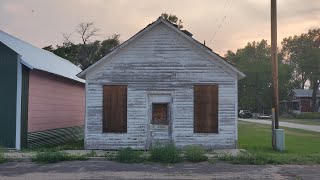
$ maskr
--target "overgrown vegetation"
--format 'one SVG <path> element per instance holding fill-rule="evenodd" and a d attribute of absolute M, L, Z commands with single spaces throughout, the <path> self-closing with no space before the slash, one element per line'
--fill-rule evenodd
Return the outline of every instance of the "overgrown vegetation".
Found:
<path fill-rule="evenodd" d="M 59 151 L 41 151 L 43 152 L 38 152 L 32 157 L 32 161 L 40 163 L 56 163 L 61 161 L 65 161 L 82 160 L 87 160 L 90 155 L 89 154 L 81 155 L 72 155 L 65 152 Z"/>
<path fill-rule="evenodd" d="M 129 147 L 125 148 L 124 148 L 118 151 L 115 157 L 115 160 L 124 163 L 139 163 L 144 161 L 146 159 L 142 156 L 143 154 L 143 152 L 141 151 L 136 151 Z"/>
<path fill-rule="evenodd" d="M 155 146 L 151 148 L 150 153 L 150 161 L 156 162 L 169 163 L 176 163 L 180 161 L 181 160 L 180 151 L 176 148 L 174 144 L 166 144 L 164 145 L 160 144 L 156 144 Z"/>
<path fill-rule="evenodd" d="M 7 160 L 4 155 L 4 150 L 5 152 L 4 147 L 3 149 L 0 145 L 0 164 L 6 162 Z"/>
<path fill-rule="evenodd" d="M 184 156 L 186 160 L 193 162 L 197 162 L 206 161 L 208 159 L 207 156 L 205 156 L 206 151 L 201 147 L 199 146 L 189 146 L 186 148 L 185 155 L 186 156 Z"/>

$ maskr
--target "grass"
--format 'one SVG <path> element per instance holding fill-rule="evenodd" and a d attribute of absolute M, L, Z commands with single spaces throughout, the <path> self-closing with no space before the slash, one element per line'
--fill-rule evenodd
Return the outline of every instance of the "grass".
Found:
<path fill-rule="evenodd" d="M 129 147 L 121 149 L 116 153 L 115 160 L 124 163 L 139 163 L 145 161 L 145 158 L 141 155 L 143 155 L 143 152 L 141 151 L 136 151 Z"/>
<path fill-rule="evenodd" d="M 151 148 L 150 152 L 150 156 L 149 160 L 154 162 L 169 163 L 176 163 L 180 161 L 181 159 L 180 151 L 176 148 L 174 144 L 166 144 L 164 145 L 158 144 Z"/>
<path fill-rule="evenodd" d="M 199 146 L 189 146 L 186 148 L 185 155 L 186 156 L 184 156 L 186 160 L 193 162 L 197 162 L 206 161 L 208 159 L 207 156 L 205 156 L 206 151 L 201 147 Z"/>
<path fill-rule="evenodd" d="M 239 121 L 239 148 L 247 150 L 250 154 L 246 153 L 243 153 L 236 157 L 228 155 L 219 156 L 219 160 L 229 161 L 236 164 L 320 164 L 320 133 L 302 130 L 297 129 L 285 128 L 285 138 L 286 152 L 277 152 L 272 150 L 271 143 L 271 130 L 270 126 L 256 123 L 251 123 Z"/>
<path fill-rule="evenodd" d="M 73 155 L 60 151 L 40 151 L 42 152 L 38 152 L 32 157 L 32 161 L 40 163 L 56 163 L 61 161 L 65 161 L 82 160 L 87 160 L 90 155 L 91 154 L 81 155 Z"/>

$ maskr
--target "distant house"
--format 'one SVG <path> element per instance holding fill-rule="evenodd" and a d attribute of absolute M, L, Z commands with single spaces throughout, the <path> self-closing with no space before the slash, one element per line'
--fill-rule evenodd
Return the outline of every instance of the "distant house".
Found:
<path fill-rule="evenodd" d="M 245 75 L 221 57 L 202 44 L 192 38 L 192 34 L 182 31 L 166 20 L 161 18 L 150 24 L 96 63 L 80 73 L 78 77 L 86 79 L 86 106 L 85 145 L 86 149 L 117 149 L 125 147 L 131 147 L 137 149 L 148 149 L 157 143 L 174 143 L 177 147 L 182 148 L 188 145 L 201 145 L 207 148 L 236 148 L 238 136 L 237 119 L 238 95 L 238 80 L 244 78 Z"/>
<path fill-rule="evenodd" d="M 308 90 L 300 89 L 294 89 L 290 95 L 290 100 L 280 102 L 282 106 L 286 109 L 295 113 L 312 112 L 313 112 L 312 105 L 312 96 L 313 90 L 309 89 Z M 317 94 L 317 104 L 319 104 L 320 102 L 320 91 L 318 91 Z M 318 111 L 320 112 L 320 108 Z"/>
<path fill-rule="evenodd" d="M 70 62 L 57 56 L 50 52 L 38 48 L 0 30 L 0 75 L 1 79 L 0 98 L 0 145 L 9 148 L 20 149 L 27 146 L 32 147 L 52 143 L 57 143 L 77 138 L 81 132 L 84 120 L 85 95 L 84 86 L 84 81 L 75 75 L 82 70 Z"/>

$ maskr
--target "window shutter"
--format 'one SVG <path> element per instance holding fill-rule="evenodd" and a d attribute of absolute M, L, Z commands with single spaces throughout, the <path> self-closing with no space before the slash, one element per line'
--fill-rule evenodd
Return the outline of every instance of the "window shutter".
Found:
<path fill-rule="evenodd" d="M 197 133 L 218 133 L 218 86 L 216 85 L 195 85 L 194 88 L 194 132 Z"/>
<path fill-rule="evenodd" d="M 123 85 L 107 85 L 103 86 L 103 132 L 114 132 L 123 133 L 127 132 L 127 86 Z"/>

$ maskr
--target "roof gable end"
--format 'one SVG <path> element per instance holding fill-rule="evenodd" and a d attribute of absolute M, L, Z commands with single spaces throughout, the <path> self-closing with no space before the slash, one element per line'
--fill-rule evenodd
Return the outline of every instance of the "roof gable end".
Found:
<path fill-rule="evenodd" d="M 194 39 L 187 33 L 186 33 L 179 29 L 171 23 L 161 17 L 159 17 L 156 21 L 150 24 L 136 34 L 120 45 L 108 54 L 92 65 L 77 75 L 78 77 L 83 78 L 85 79 L 85 75 L 89 72 L 93 70 L 97 65 L 106 60 L 117 52 L 130 44 L 131 42 L 140 37 L 147 32 L 160 23 L 164 24 L 172 30 L 182 36 L 189 41 L 189 42 L 198 47 L 199 50 L 204 52 L 210 57 L 212 57 L 209 59 L 214 59 L 224 66 L 224 68 L 225 68 L 232 71 L 237 74 L 238 79 L 242 79 L 246 76 L 226 60 L 217 54 L 211 51 L 212 50 Z"/>

